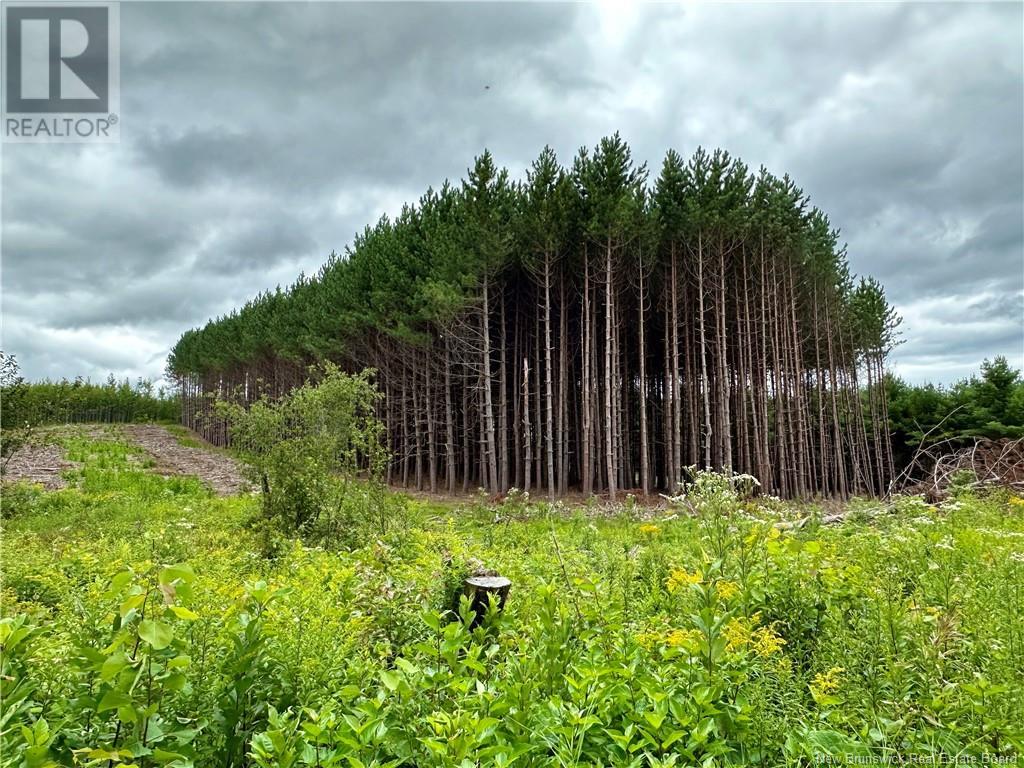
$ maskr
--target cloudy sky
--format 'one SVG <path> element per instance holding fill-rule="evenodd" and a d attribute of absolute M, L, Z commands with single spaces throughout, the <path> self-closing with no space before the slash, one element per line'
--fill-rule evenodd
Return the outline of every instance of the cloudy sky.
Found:
<path fill-rule="evenodd" d="M 972 372 L 983 358 L 1002 353 L 1024 366 L 1024 116 L 1021 3 L 629 5 L 545 4 L 254 4 L 242 3 L 121 3 L 121 143 L 114 145 L 4 145 L 2 154 L 3 348 L 17 354 L 28 377 L 161 376 L 168 350 L 181 332 L 319 264 L 366 224 L 447 178 L 458 179 L 485 146 L 517 176 L 547 142 L 564 158 L 617 129 L 655 170 L 668 146 L 688 155 L 699 145 L 723 147 L 749 164 L 791 174 L 842 231 L 854 272 L 879 277 L 905 321 L 893 367 L 908 380 L 948 382 Z"/>

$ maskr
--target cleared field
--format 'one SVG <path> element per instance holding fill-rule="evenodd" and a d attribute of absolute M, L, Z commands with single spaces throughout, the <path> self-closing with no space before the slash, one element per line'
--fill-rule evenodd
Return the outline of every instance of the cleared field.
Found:
<path fill-rule="evenodd" d="M 60 433 L 69 488 L 52 491 L 8 486 L 4 496 L 2 765 L 434 765 L 796 765 L 830 756 L 879 762 L 912 755 L 1011 759 L 1024 748 L 1024 500 L 1003 494 L 961 497 L 934 507 L 916 499 L 853 503 L 843 524 L 819 526 L 814 507 L 795 507 L 768 499 L 740 502 L 710 485 L 692 504 L 651 519 L 626 505 L 605 517 L 586 507 L 534 504 L 521 495 L 457 506 L 410 500 L 401 523 L 342 552 L 285 541 L 269 556 L 261 552 L 258 496 L 218 495 L 193 476 L 160 476 L 147 452 L 122 438 L 73 431 Z M 446 613 L 467 574 L 495 570 L 513 581 L 506 609 L 473 630 Z M 813 518 L 799 530 L 785 525 L 810 514 Z"/>

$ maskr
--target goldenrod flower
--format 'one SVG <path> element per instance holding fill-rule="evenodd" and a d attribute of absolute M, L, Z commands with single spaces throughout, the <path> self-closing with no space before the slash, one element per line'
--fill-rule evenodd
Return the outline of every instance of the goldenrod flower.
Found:
<path fill-rule="evenodd" d="M 722 633 L 726 641 L 726 649 L 732 652 L 747 649 L 761 657 L 767 657 L 779 653 L 785 644 L 785 640 L 774 630 L 774 624 L 770 626 L 759 627 L 760 619 L 760 612 L 751 617 L 740 617 L 731 619 L 723 628 Z"/>
<path fill-rule="evenodd" d="M 750 642 L 752 630 L 751 629 L 750 620 L 741 618 L 733 618 L 727 623 L 723 629 L 723 636 L 725 637 L 727 650 L 732 651 L 736 651 L 742 649 Z"/>
<path fill-rule="evenodd" d="M 767 657 L 779 652 L 785 644 L 785 640 L 774 631 L 773 627 L 762 627 L 754 631 L 751 636 L 751 646 L 756 654 L 762 657 Z"/>
<path fill-rule="evenodd" d="M 650 650 L 655 645 L 661 641 L 661 635 L 657 633 L 640 633 L 635 636 L 637 643 L 646 650 Z"/>
<path fill-rule="evenodd" d="M 665 641 L 668 646 L 678 648 L 685 648 L 688 650 L 695 650 L 699 643 L 700 638 L 700 634 L 697 630 L 691 629 L 673 629 L 665 636 Z"/>
<path fill-rule="evenodd" d="M 698 569 L 691 574 L 684 569 L 677 569 L 672 571 L 667 581 L 667 588 L 670 593 L 675 591 L 680 588 L 693 584 L 700 584 L 703 580 L 703 575 Z"/>
<path fill-rule="evenodd" d="M 639 525 L 639 531 L 644 534 L 652 536 L 656 536 L 660 533 L 660 529 L 658 525 L 649 523 Z"/>
<path fill-rule="evenodd" d="M 696 629 L 673 629 L 663 633 L 654 632 L 640 633 L 635 636 L 637 643 L 647 650 L 651 649 L 656 646 L 666 646 L 672 648 L 683 648 L 692 652 L 699 646 L 700 634 Z"/>
<path fill-rule="evenodd" d="M 718 595 L 722 600 L 727 600 L 739 593 L 740 587 L 736 582 L 725 580 L 717 582 L 715 586 Z"/>
<path fill-rule="evenodd" d="M 825 703 L 840 686 L 841 676 L 844 671 L 843 667 L 832 667 L 826 672 L 816 674 L 809 685 L 810 690 L 815 700 L 819 703 Z"/>

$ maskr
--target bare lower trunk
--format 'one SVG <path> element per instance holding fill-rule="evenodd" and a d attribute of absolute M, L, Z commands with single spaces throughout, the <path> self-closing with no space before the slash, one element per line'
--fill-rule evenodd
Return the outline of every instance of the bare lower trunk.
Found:
<path fill-rule="evenodd" d="M 605 401 L 604 405 L 605 419 L 605 451 L 608 495 L 611 502 L 616 500 L 616 480 L 615 476 L 613 402 L 614 395 L 613 352 L 613 314 L 614 308 L 613 293 L 612 246 L 610 240 L 606 243 L 605 326 Z"/>
<path fill-rule="evenodd" d="M 638 355 L 639 359 L 639 380 L 638 385 L 640 401 L 639 405 L 640 427 L 640 464 L 641 486 L 644 497 L 650 494 L 650 483 L 647 411 L 646 349 L 645 342 L 645 295 L 643 277 L 643 262 L 641 256 L 639 282 L 638 327 L 639 335 L 638 341 L 639 345 Z"/>
<path fill-rule="evenodd" d="M 488 489 L 492 492 L 496 492 L 499 487 L 496 448 L 495 425 L 492 390 L 491 357 L 489 308 L 489 289 L 485 278 L 483 289 L 482 318 L 482 375 L 486 463 L 488 475 Z"/>
<path fill-rule="evenodd" d="M 523 382 L 522 386 L 523 414 L 523 430 L 524 474 L 523 489 L 526 493 L 530 493 L 531 483 L 532 459 L 532 437 L 530 420 L 529 373 L 528 357 L 524 356 L 523 361 Z"/>
<path fill-rule="evenodd" d="M 707 358 L 707 339 L 705 325 L 705 315 L 703 257 L 703 242 L 698 234 L 698 308 L 701 373 L 701 379 L 704 415 L 704 465 L 707 470 L 712 468 L 712 431 L 710 396 L 710 383 L 708 375 Z"/>
<path fill-rule="evenodd" d="M 544 277 L 544 352 L 546 411 L 545 436 L 547 459 L 547 482 L 549 499 L 554 500 L 556 491 L 555 482 L 554 439 L 554 415 L 552 369 L 551 299 L 551 261 L 550 254 L 545 254 Z"/>

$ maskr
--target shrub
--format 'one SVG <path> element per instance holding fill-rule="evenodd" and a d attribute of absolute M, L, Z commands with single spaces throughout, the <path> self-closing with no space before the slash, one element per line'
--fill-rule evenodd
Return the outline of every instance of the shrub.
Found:
<path fill-rule="evenodd" d="M 367 372 L 349 376 L 330 363 L 315 372 L 318 378 L 273 401 L 265 397 L 246 408 L 236 402 L 218 402 L 218 412 L 228 422 L 232 440 L 248 463 L 262 493 L 263 531 L 268 550 L 277 550 L 280 536 L 301 535 L 310 540 L 334 544 L 351 544 L 359 540 L 359 533 L 370 531 L 382 536 L 401 516 L 401 502 L 386 492 L 382 479 L 389 455 L 383 441 L 384 427 L 374 414 L 380 395 Z"/>

